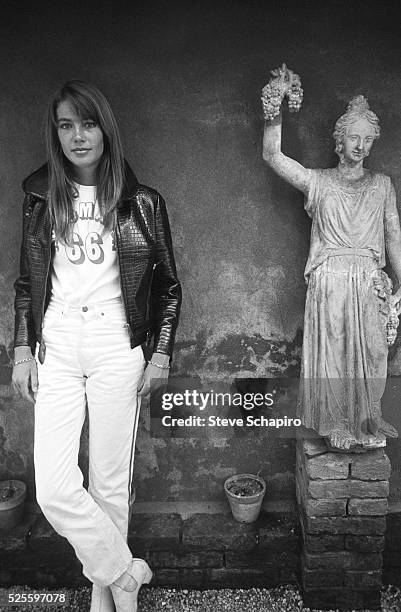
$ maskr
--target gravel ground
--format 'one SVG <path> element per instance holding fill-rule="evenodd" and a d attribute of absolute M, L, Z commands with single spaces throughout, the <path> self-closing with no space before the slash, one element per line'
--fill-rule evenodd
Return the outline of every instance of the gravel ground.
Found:
<path fill-rule="evenodd" d="M 139 605 L 139 612 L 312 612 L 311 609 L 304 606 L 298 590 L 292 587 L 281 587 L 274 589 L 249 589 L 191 590 L 185 589 L 181 590 L 157 588 L 144 588 L 140 590 Z M 87 587 L 78 590 L 65 589 L 70 598 L 69 605 L 65 607 L 36 605 L 0 606 L 0 611 L 9 612 L 13 611 L 20 612 L 59 612 L 88 612 L 90 603 L 90 591 Z M 401 590 L 396 587 L 389 586 L 382 590 L 382 612 L 401 612 Z M 4 601 L 7 592 L 20 593 L 33 591 L 28 587 L 19 586 L 6 589 L 0 589 L 0 600 Z M 373 612 L 368 609 L 363 612 Z M 322 612 L 314 609 L 313 612 Z M 334 610 L 330 612 L 339 612 Z"/>

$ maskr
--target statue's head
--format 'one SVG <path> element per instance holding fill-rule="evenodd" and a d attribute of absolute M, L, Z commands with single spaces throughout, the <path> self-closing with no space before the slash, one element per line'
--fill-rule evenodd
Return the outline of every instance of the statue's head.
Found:
<path fill-rule="evenodd" d="M 372 134 L 372 141 L 380 137 L 380 131 L 379 120 L 377 116 L 370 108 L 367 100 L 363 95 L 359 95 L 352 98 L 348 104 L 346 113 L 337 120 L 333 134 L 336 146 L 335 151 L 340 158 L 340 162 L 344 156 L 343 150 L 345 138 L 354 124 L 366 123 L 366 126 Z"/>

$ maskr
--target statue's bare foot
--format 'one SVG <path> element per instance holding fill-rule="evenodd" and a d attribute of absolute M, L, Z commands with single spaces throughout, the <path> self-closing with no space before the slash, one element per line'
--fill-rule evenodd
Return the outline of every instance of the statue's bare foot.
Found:
<path fill-rule="evenodd" d="M 360 442 L 365 450 L 382 448 L 386 446 L 386 438 L 384 434 L 378 431 L 377 437 L 371 434 L 366 434 L 362 435 Z"/>
<path fill-rule="evenodd" d="M 374 447 L 377 441 L 377 439 L 375 435 L 371 434 L 362 434 L 359 441 L 361 445 L 362 445 L 367 448 L 370 447 Z"/>
<path fill-rule="evenodd" d="M 392 438 L 398 438 L 398 433 L 397 429 L 390 424 L 385 421 L 380 417 L 377 421 L 378 431 L 383 434 L 387 437 Z"/>
<path fill-rule="evenodd" d="M 344 450 L 349 450 L 351 446 L 357 445 L 357 439 L 345 430 L 336 429 L 331 431 L 328 437 L 329 442 L 332 447 L 337 449 Z"/>

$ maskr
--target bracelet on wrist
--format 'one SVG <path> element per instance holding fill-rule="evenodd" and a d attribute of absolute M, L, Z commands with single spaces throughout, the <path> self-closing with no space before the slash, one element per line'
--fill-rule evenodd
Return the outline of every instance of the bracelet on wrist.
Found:
<path fill-rule="evenodd" d="M 19 360 L 15 360 L 14 363 L 14 365 L 18 365 L 22 363 L 25 363 L 31 361 L 35 359 L 32 355 L 31 357 L 24 358 Z"/>
<path fill-rule="evenodd" d="M 155 362 L 151 360 L 149 360 L 148 363 L 157 367 L 161 369 L 170 369 L 170 365 L 162 365 Z"/>

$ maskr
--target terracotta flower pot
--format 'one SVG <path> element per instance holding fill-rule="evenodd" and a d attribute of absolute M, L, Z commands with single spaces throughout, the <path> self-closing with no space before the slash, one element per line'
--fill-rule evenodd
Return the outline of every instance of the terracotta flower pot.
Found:
<path fill-rule="evenodd" d="M 0 529 L 11 529 L 21 522 L 23 514 L 25 497 L 26 497 L 26 485 L 22 481 L 14 480 L 6 480 L 4 481 L 0 481 Z"/>
<path fill-rule="evenodd" d="M 224 490 L 230 505 L 233 516 L 238 522 L 250 523 L 256 521 L 259 515 L 266 489 L 266 483 L 260 476 L 252 474 L 238 474 L 227 479 L 224 484 Z"/>

